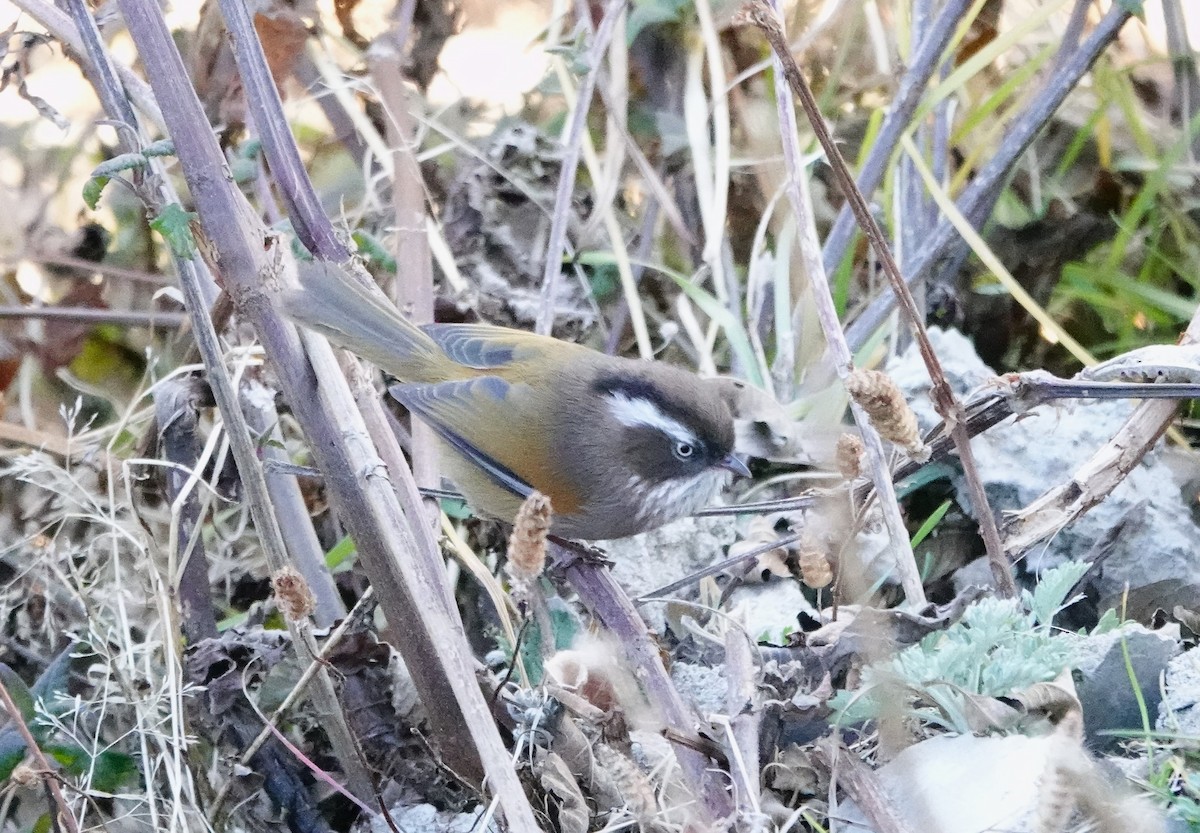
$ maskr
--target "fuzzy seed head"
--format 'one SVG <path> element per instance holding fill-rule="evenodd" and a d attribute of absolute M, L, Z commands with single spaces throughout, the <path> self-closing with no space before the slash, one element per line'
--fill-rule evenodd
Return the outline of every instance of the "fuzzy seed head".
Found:
<path fill-rule="evenodd" d="M 515 584 L 528 585 L 537 579 L 545 569 L 546 553 L 546 542 L 552 520 L 551 499 L 535 490 L 526 498 L 516 516 L 508 548 L 508 571 Z"/>
<path fill-rule="evenodd" d="M 798 560 L 802 580 L 804 584 L 814 589 L 821 589 L 833 582 L 833 569 L 827 556 L 813 545 L 807 545 L 801 549 Z"/>
<path fill-rule="evenodd" d="M 838 470 L 847 481 L 853 481 L 861 475 L 864 450 L 862 439 L 857 435 L 849 433 L 842 433 L 838 439 L 836 446 L 835 459 Z"/>
<path fill-rule="evenodd" d="M 927 459 L 928 452 L 921 440 L 916 415 L 908 405 L 894 381 L 882 371 L 854 369 L 845 381 L 847 391 L 851 397 L 867 414 L 872 424 L 883 438 L 902 448 L 910 456 L 916 459 Z"/>
<path fill-rule="evenodd" d="M 293 622 L 303 620 L 312 613 L 316 605 L 315 596 L 301 573 L 289 565 L 272 576 L 272 584 L 278 607 L 286 619 Z"/>

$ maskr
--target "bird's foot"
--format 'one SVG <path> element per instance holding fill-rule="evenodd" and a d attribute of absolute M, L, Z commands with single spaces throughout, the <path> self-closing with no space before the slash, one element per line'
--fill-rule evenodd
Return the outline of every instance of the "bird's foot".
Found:
<path fill-rule="evenodd" d="M 600 568 L 610 567 L 613 562 L 607 558 L 606 553 L 599 548 L 581 541 L 561 538 L 550 534 L 549 539 L 554 545 L 555 559 L 554 570 L 563 572 L 578 565 Z"/>

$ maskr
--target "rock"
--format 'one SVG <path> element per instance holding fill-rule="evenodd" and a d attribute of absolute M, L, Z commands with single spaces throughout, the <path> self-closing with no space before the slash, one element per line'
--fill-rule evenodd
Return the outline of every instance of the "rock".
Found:
<path fill-rule="evenodd" d="M 1138 731 L 1144 729 L 1137 696 L 1139 691 L 1150 714 L 1157 714 L 1161 697 L 1159 678 L 1179 649 L 1178 633 L 1168 629 L 1152 631 L 1136 624 L 1127 624 L 1119 629 L 1101 634 L 1082 637 L 1064 636 L 1078 641 L 1074 647 L 1072 664 L 1078 671 L 1076 689 L 1083 711 L 1087 746 L 1096 751 L 1114 751 L 1125 741 L 1124 737 L 1102 734 L 1109 731 Z M 1126 664 L 1125 653 L 1126 648 L 1136 681 L 1136 693 Z"/>
<path fill-rule="evenodd" d="M 389 808 L 392 825 L 380 814 L 372 818 L 367 829 L 372 833 L 387 833 L 398 828 L 409 833 L 480 833 L 499 833 L 500 827 L 494 815 L 485 828 L 479 825 L 487 811 L 483 806 L 471 813 L 457 813 L 440 811 L 430 803 L 398 807 Z"/>
<path fill-rule="evenodd" d="M 757 585 L 743 585 L 730 594 L 728 608 L 731 620 L 741 622 L 747 634 L 759 642 L 777 645 L 787 644 L 788 636 L 801 628 L 797 616 L 803 611 L 814 619 L 819 619 L 819 613 L 806 598 L 800 585 L 796 580 L 780 579 Z"/>
<path fill-rule="evenodd" d="M 1160 703 L 1157 727 L 1160 731 L 1196 737 L 1200 735 L 1200 648 L 1193 648 L 1187 652 L 1176 657 L 1168 664 L 1165 680 L 1165 696 Z"/>
<path fill-rule="evenodd" d="M 1200 571 L 1200 530 L 1180 494 L 1180 480 L 1159 449 L 1152 450 L 1107 499 L 1028 555 L 1030 568 L 1038 572 L 1085 553 L 1140 503 L 1144 503 L 1144 517 L 1126 525 L 1105 561 L 1099 589 L 1103 597 L 1119 593 L 1127 586 L 1135 589 L 1158 581 L 1192 582 Z M 1048 489 L 1069 481 L 1074 471 L 1116 433 L 1132 410 L 1131 402 L 1065 400 L 1058 406 L 1043 405 L 1017 421 L 1009 420 L 973 439 L 972 445 L 993 512 L 1022 509 Z M 996 375 L 976 355 L 970 342 L 961 332 L 930 329 L 930 337 L 953 389 L 961 395 Z M 911 347 L 887 369 L 905 393 L 925 431 L 939 421 L 930 400 L 928 375 L 915 347 Z M 955 479 L 959 503 L 970 511 L 970 500 L 960 474 Z"/>
<path fill-rule="evenodd" d="M 941 736 L 913 745 L 875 773 L 892 810 L 907 830 L 922 833 L 978 833 L 985 830 L 1014 833 L 1081 828 L 1065 826 L 1072 817 L 1104 822 L 1102 829 L 1138 833 L 1164 833 L 1166 822 L 1150 800 L 1135 793 L 1119 774 L 1111 775 L 1089 757 L 1069 735 L 1058 732 L 1035 738 L 1018 735 L 999 737 Z M 849 801 L 837 809 L 846 829 L 864 833 L 874 830 L 858 807 Z"/>
<path fill-rule="evenodd" d="M 1018 735 L 1005 737 L 941 736 L 911 746 L 875 773 L 889 800 L 891 808 L 908 830 L 924 833 L 975 833 L 988 830 L 1002 830 L 1017 833 L 1033 831 L 1039 785 L 1053 746 L 1050 737 L 1031 738 Z M 849 801 L 839 807 L 838 813 L 844 820 L 844 829 L 863 832 L 875 830 L 857 805 Z"/>
<path fill-rule="evenodd" d="M 693 705 L 697 713 L 702 719 L 712 713 L 724 714 L 727 710 L 727 699 L 728 685 L 723 667 L 712 667 L 682 662 L 674 662 L 671 667 L 670 676 L 680 694 Z"/>
<path fill-rule="evenodd" d="M 595 542 L 613 562 L 612 574 L 632 599 L 641 596 L 723 558 L 725 549 L 737 536 L 733 517 L 700 517 L 683 519 L 647 533 L 619 540 Z M 643 605 L 642 612 L 652 629 L 661 632 L 666 628 L 662 604 Z"/>

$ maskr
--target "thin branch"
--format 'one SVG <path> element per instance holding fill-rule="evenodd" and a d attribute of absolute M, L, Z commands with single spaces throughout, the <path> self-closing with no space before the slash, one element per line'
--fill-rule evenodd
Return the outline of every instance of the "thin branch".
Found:
<path fill-rule="evenodd" d="M 202 221 L 217 246 L 242 314 L 253 324 L 279 376 L 280 385 L 307 437 L 336 509 L 354 539 L 391 626 L 405 637 L 396 642 L 430 715 L 441 753 L 455 771 L 480 784 L 486 772 L 488 786 L 499 799 L 509 828 L 532 833 L 538 826 L 475 678 L 475 666 L 430 527 L 422 521 L 421 500 L 376 397 L 354 399 L 332 349 L 324 339 L 307 332 L 302 336 L 279 316 L 272 294 L 294 279 L 294 265 L 227 178 L 213 175 L 226 168 L 160 16 L 145 0 L 122 0 L 130 27 L 153 80 Z M 271 132 L 272 141 L 263 145 L 273 174 L 288 193 L 293 224 L 306 229 L 306 243 L 323 256 L 343 257 L 344 250 L 321 209 L 286 125 L 278 95 L 246 8 L 235 0 L 221 4 L 233 37 L 234 53 L 258 130 Z M 357 280 L 357 275 L 329 265 L 326 281 Z"/>
<path fill-rule="evenodd" d="M 836 737 L 830 736 L 817 743 L 812 750 L 813 756 L 824 769 L 835 773 L 835 778 L 860 808 L 879 833 L 914 833 L 910 827 L 896 815 L 892 801 L 880 783 L 877 775 Z"/>
<path fill-rule="evenodd" d="M 545 256 L 540 304 L 535 329 L 539 334 L 549 334 L 553 327 L 557 290 L 563 266 L 567 228 L 571 215 L 571 206 L 586 123 L 601 65 L 626 0 L 610 0 L 604 16 L 593 37 L 587 53 L 588 70 L 579 89 L 575 108 L 563 139 L 563 155 Z"/>
<path fill-rule="evenodd" d="M 787 191 L 799 228 L 800 249 L 818 317 L 839 377 L 845 381 L 853 369 L 853 358 L 843 334 L 825 270 L 820 257 L 813 214 L 796 134 L 794 110 L 786 88 L 777 87 L 777 105 L 785 163 L 789 173 Z M 897 500 L 882 441 L 863 409 L 852 401 L 851 411 L 862 435 L 874 485 L 881 498 L 880 507 L 894 553 L 897 570 L 907 601 L 917 607 L 924 605 L 926 597 Z M 776 72 L 781 73 L 789 80 L 823 146 L 832 143 L 813 99 L 789 51 L 774 6 L 765 0 L 747 7 L 750 19 L 763 30 L 776 53 Z"/>
<path fill-rule="evenodd" d="M 228 29 L 240 78 L 244 87 L 246 102 L 263 145 L 263 149 L 297 235 L 302 243 L 309 251 L 326 259 L 340 261 L 349 258 L 349 251 L 339 238 L 308 178 L 285 116 L 274 79 L 270 71 L 247 5 L 241 2 L 226 0 L 220 6 Z"/>
<path fill-rule="evenodd" d="M 396 232 L 395 259 L 401 266 L 391 287 L 397 308 L 417 324 L 433 323 L 434 318 L 434 290 L 433 267 L 427 231 L 426 195 L 425 185 L 416 155 L 419 145 L 403 73 L 402 58 L 403 41 L 411 27 L 411 18 L 397 23 L 397 30 L 382 35 L 373 42 L 367 54 L 368 62 L 384 113 L 388 143 L 391 149 L 392 193 Z M 439 443 L 433 430 L 423 422 L 414 419 L 411 426 L 412 440 L 411 454 L 413 474 L 419 487 L 434 487 L 440 485 Z M 436 503 L 429 501 L 426 506 L 434 524 L 439 514 Z M 404 5 L 409 12 L 413 3 Z"/>
<path fill-rule="evenodd" d="M 665 725 L 685 738 L 694 737 L 698 718 L 684 702 L 668 675 L 655 642 L 641 616 L 608 570 L 577 551 L 567 549 L 551 540 L 551 546 L 561 564 L 566 563 L 566 576 L 585 607 L 600 620 L 619 642 L 633 666 L 649 700 L 655 705 Z M 725 777 L 716 772 L 708 757 L 687 743 L 676 743 L 674 747 L 679 764 L 693 794 L 713 821 L 725 818 L 732 812 L 732 803 L 723 783 Z"/>
<path fill-rule="evenodd" d="M 865 195 L 872 195 L 882 182 L 889 162 L 897 150 L 900 137 L 909 126 L 924 93 L 958 25 L 972 4 L 972 0 L 949 0 L 933 22 L 926 37 L 922 38 L 907 70 L 901 79 L 899 88 L 867 157 L 857 180 L 857 187 Z M 848 201 L 840 211 L 826 239 L 822 254 L 825 272 L 833 273 L 845 255 L 855 231 L 854 217 Z"/>
<path fill-rule="evenodd" d="M 998 148 L 975 174 L 956 202 L 963 214 L 977 227 L 982 225 L 1001 194 L 1001 188 L 1018 160 L 1099 56 L 1115 38 L 1130 16 L 1126 3 L 1113 3 L 1109 11 L 1082 45 L 1069 56 L 1030 102 L 1026 110 L 1011 124 Z M 911 284 L 945 259 L 950 259 L 963 246 L 952 223 L 944 217 L 928 237 L 911 266 L 905 281 Z M 885 292 L 870 303 L 846 328 L 846 338 L 852 350 L 861 349 L 890 314 L 896 301 L 894 292 Z"/>
<path fill-rule="evenodd" d="M 1197 69 L 1196 57 L 1190 45 L 1187 23 L 1180 0 L 1161 0 L 1169 56 L 1174 72 L 1174 84 L 1171 99 L 1178 123 L 1186 126 L 1191 124 L 1200 110 L 1200 73 Z M 1196 135 L 1189 147 L 1189 160 L 1193 165 L 1200 157 L 1200 135 Z"/>
<path fill-rule="evenodd" d="M 854 183 L 848 167 L 826 125 L 815 98 L 786 46 L 786 41 L 775 12 L 764 1 L 750 6 L 751 18 L 763 31 L 782 62 L 784 74 L 802 106 L 833 170 L 836 179 L 879 260 L 916 339 L 918 348 L 931 379 L 931 395 L 935 408 L 951 429 L 987 552 L 994 579 L 1001 594 L 1008 597 L 1015 596 L 1016 589 L 996 524 L 970 446 L 970 437 L 962 420 L 964 413 L 948 382 L 928 337 L 921 314 L 891 253 L 883 232 Z M 850 354 L 841 340 L 839 328 L 837 339 L 829 345 L 839 369 L 849 362 Z M 874 479 L 881 496 L 886 499 L 891 489 L 891 477 Z M 901 566 L 903 580 L 908 565 Z M 918 598 L 923 601 L 923 591 Z"/>
<path fill-rule="evenodd" d="M 855 184 L 849 169 L 826 125 L 815 98 L 790 53 L 776 13 L 766 0 L 749 6 L 751 19 L 763 31 L 782 63 L 783 72 L 806 114 L 832 168 L 835 177 L 881 264 L 912 330 L 931 379 L 931 395 L 935 408 L 951 428 L 998 590 L 1007 598 L 1015 595 L 1016 587 L 970 446 L 970 437 L 962 420 L 964 413 L 948 382 L 925 329 L 922 315 L 891 253 L 884 234 Z M 838 326 L 829 346 L 840 376 L 850 367 L 851 357 Z M 916 561 L 898 563 L 909 602 L 924 602 L 923 590 L 914 597 L 909 592 Z M 874 476 L 874 481 L 882 499 L 886 519 L 889 515 L 888 499 L 895 500 L 890 477 Z M 864 439 L 870 449 L 870 433 L 864 431 Z M 860 427 L 866 422 L 856 414 Z M 907 555 L 912 559 L 910 546 Z"/>
<path fill-rule="evenodd" d="M 177 329 L 183 326 L 187 320 L 187 316 L 181 313 L 165 312 L 122 311 L 88 307 L 52 307 L 0 306 L 0 319 L 25 319 L 56 320 L 138 327 L 161 327 L 171 329 Z"/>
<path fill-rule="evenodd" d="M 275 405 L 275 391 L 251 379 L 241 385 L 239 398 L 248 423 L 261 449 L 264 476 L 271 503 L 292 560 L 305 579 L 316 600 L 312 618 L 318 627 L 327 628 L 346 616 L 346 609 L 325 560 L 325 553 L 316 534 L 309 512 L 295 474 L 269 465 L 272 461 L 285 464 L 290 462 L 279 425 L 279 414 Z"/>

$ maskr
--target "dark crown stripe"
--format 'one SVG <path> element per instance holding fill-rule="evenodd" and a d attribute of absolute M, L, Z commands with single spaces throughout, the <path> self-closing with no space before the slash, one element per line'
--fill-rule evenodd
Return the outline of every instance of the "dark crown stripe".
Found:
<path fill-rule="evenodd" d="M 660 389 L 652 383 L 645 380 L 625 377 L 606 376 L 597 380 L 593 386 L 598 394 L 623 394 L 627 397 L 646 400 L 656 406 L 664 415 L 676 420 L 685 426 L 693 426 L 694 420 L 688 412 L 666 398 Z"/>

